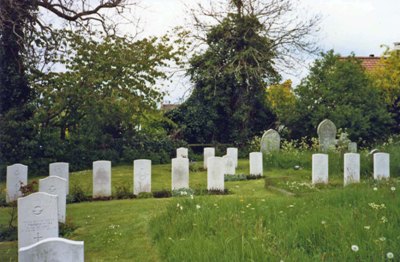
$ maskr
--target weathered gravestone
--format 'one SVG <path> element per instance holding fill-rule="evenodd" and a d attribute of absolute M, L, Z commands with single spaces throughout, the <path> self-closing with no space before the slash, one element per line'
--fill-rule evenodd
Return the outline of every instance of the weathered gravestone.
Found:
<path fill-rule="evenodd" d="M 15 201 L 19 198 L 18 197 L 22 196 L 22 192 L 20 191 L 21 185 L 27 185 L 28 173 L 28 167 L 24 165 L 20 164 L 13 164 L 15 165 L 7 166 L 6 183 L 6 187 L 7 191 L 6 196 L 6 201 L 7 203 Z"/>
<path fill-rule="evenodd" d="M 318 125 L 317 132 L 318 133 L 320 150 L 323 152 L 327 152 L 330 149 L 334 148 L 336 144 L 337 140 L 336 139 L 337 129 L 335 125 L 331 120 L 327 119 L 325 119 Z"/>
<path fill-rule="evenodd" d="M 20 248 L 18 252 L 18 261 L 21 262 L 84 262 L 84 241 L 74 241 L 62 238 L 52 237 L 41 241 L 26 247 Z"/>
<path fill-rule="evenodd" d="M 151 192 L 151 160 L 144 159 L 140 159 L 138 160 L 134 160 L 134 195 L 137 195 L 142 192 Z"/>
<path fill-rule="evenodd" d="M 261 152 L 252 152 L 249 154 L 250 170 L 250 176 L 262 176 L 263 174 L 263 157 Z"/>
<path fill-rule="evenodd" d="M 238 148 L 230 147 L 231 148 L 227 148 L 227 153 L 226 155 L 232 158 L 234 162 L 235 168 L 237 168 L 238 164 Z"/>
<path fill-rule="evenodd" d="M 107 197 L 111 196 L 111 161 L 101 160 L 93 162 L 93 198 L 102 197 Z"/>
<path fill-rule="evenodd" d="M 54 237 L 58 237 L 59 230 L 58 225 L 57 196 L 42 192 L 37 192 L 24 197 L 18 198 L 18 246 L 19 248 L 28 246 L 47 238 Z"/>
<path fill-rule="evenodd" d="M 207 189 L 210 190 L 215 190 L 224 191 L 224 174 L 225 170 L 224 159 L 221 157 L 209 157 L 208 160 L 207 181 Z"/>
<path fill-rule="evenodd" d="M 349 142 L 348 145 L 348 152 L 353 153 L 357 153 L 357 143 L 355 142 Z"/>
<path fill-rule="evenodd" d="M 171 169 L 172 175 L 172 190 L 176 190 L 184 188 L 184 189 L 188 189 L 189 187 L 189 160 L 190 159 L 180 157 L 172 159 L 172 165 Z"/>
<path fill-rule="evenodd" d="M 58 221 L 64 223 L 65 223 L 66 209 L 66 193 L 67 195 L 66 189 L 67 181 L 64 179 L 60 177 L 56 176 L 49 176 L 49 177 L 42 179 L 39 180 L 39 192 L 44 192 L 53 195 L 57 195 L 58 197 Z"/>
<path fill-rule="evenodd" d="M 63 162 L 55 162 L 57 163 L 53 163 L 49 164 L 49 175 L 52 176 L 57 176 L 62 178 L 66 180 L 67 182 L 67 186 L 66 191 L 68 195 L 69 193 L 69 163 Z"/>
<path fill-rule="evenodd" d="M 181 147 L 177 149 L 176 152 L 176 157 L 179 158 L 188 158 L 188 149 L 183 147 Z"/>
<path fill-rule="evenodd" d="M 375 153 L 373 156 L 373 169 L 374 179 L 378 180 L 385 179 L 389 179 L 390 177 L 390 155 L 387 153 Z"/>
<path fill-rule="evenodd" d="M 224 174 L 229 175 L 235 175 L 235 171 L 236 171 L 234 159 L 228 155 L 227 155 L 223 156 L 223 157 L 225 168 L 225 170 Z"/>
<path fill-rule="evenodd" d="M 206 147 L 205 149 L 204 147 L 204 151 L 203 155 L 204 153 L 203 165 L 204 169 L 207 169 L 208 161 L 207 161 L 209 157 L 214 157 L 215 155 L 215 148 L 211 147 Z"/>
<path fill-rule="evenodd" d="M 262 153 L 266 155 L 276 151 L 279 151 L 280 147 L 280 136 L 278 132 L 272 129 L 270 129 L 264 133 L 261 139 L 260 146 L 261 147 L 260 150 Z"/>
<path fill-rule="evenodd" d="M 360 181 L 360 155 L 356 153 L 347 153 L 345 154 L 344 155 L 344 186 L 345 186 L 351 183 L 359 183 Z"/>
<path fill-rule="evenodd" d="M 321 183 L 326 184 L 328 183 L 328 155 L 326 154 L 313 154 L 312 157 L 312 184 L 317 184 Z"/>

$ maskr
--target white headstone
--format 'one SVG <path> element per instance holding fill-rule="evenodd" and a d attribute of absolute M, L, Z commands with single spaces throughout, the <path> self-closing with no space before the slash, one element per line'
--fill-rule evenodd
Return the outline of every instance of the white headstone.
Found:
<path fill-rule="evenodd" d="M 330 120 L 328 119 L 324 119 L 318 126 L 317 131 L 319 138 L 320 149 L 322 152 L 326 152 L 330 149 L 335 147 L 336 143 L 336 139 L 337 129 L 334 123 Z"/>
<path fill-rule="evenodd" d="M 356 153 L 347 153 L 345 154 L 344 155 L 344 186 L 345 186 L 351 183 L 359 183 L 360 181 L 360 155 Z"/>
<path fill-rule="evenodd" d="M 229 175 L 235 175 L 235 171 L 236 171 L 234 159 L 230 156 L 228 155 L 227 155 L 223 156 L 223 157 L 225 168 L 225 170 L 224 174 Z"/>
<path fill-rule="evenodd" d="M 385 179 L 389 179 L 390 175 L 390 155 L 387 153 L 375 153 L 373 156 L 373 164 L 374 168 L 373 169 L 374 179 L 378 180 Z"/>
<path fill-rule="evenodd" d="M 264 133 L 261 139 L 260 144 L 260 151 L 264 154 L 269 154 L 276 151 L 279 151 L 280 147 L 280 136 L 278 132 L 272 129 L 270 129 Z"/>
<path fill-rule="evenodd" d="M 28 246 L 47 238 L 52 237 L 58 237 L 59 230 L 58 227 L 57 196 L 42 192 L 37 192 L 21 198 L 18 198 L 18 246 L 19 248 Z"/>
<path fill-rule="evenodd" d="M 140 159 L 138 160 L 134 160 L 134 195 L 137 195 L 142 192 L 151 192 L 151 160 L 144 159 Z"/>
<path fill-rule="evenodd" d="M 176 152 L 176 156 L 177 158 L 181 157 L 182 158 L 188 158 L 188 149 L 183 147 L 181 147 L 177 149 Z"/>
<path fill-rule="evenodd" d="M 111 161 L 101 160 L 93 162 L 93 198 L 100 197 L 107 197 L 111 196 Z"/>
<path fill-rule="evenodd" d="M 186 158 L 179 157 L 177 158 L 172 159 L 172 166 L 171 170 L 172 174 L 172 190 L 176 190 L 184 188 L 187 189 L 189 188 L 189 160 L 190 159 Z"/>
<path fill-rule="evenodd" d="M 43 262 L 47 261 L 56 262 L 84 262 L 84 241 L 74 241 L 62 238 L 52 237 L 53 238 L 48 238 L 26 247 L 20 248 L 18 252 L 18 262 Z"/>
<path fill-rule="evenodd" d="M 57 163 L 53 163 L 49 164 L 49 175 L 52 176 L 57 176 L 62 178 L 66 180 L 67 182 L 67 186 L 66 191 L 68 195 L 69 193 L 69 163 L 63 162 L 55 162 Z"/>
<path fill-rule="evenodd" d="M 227 148 L 227 156 L 231 157 L 233 159 L 235 166 L 236 169 L 238 165 L 238 148 L 230 147 L 231 148 Z"/>
<path fill-rule="evenodd" d="M 253 152 L 249 154 L 250 170 L 250 176 L 262 176 L 263 174 L 263 157 L 261 152 Z"/>
<path fill-rule="evenodd" d="M 214 157 L 215 155 L 215 148 L 211 147 L 207 147 L 205 148 L 204 149 L 204 160 L 203 165 L 204 169 L 207 169 L 208 161 L 207 161 L 209 157 Z"/>
<path fill-rule="evenodd" d="M 15 165 L 7 166 L 6 183 L 7 190 L 6 199 L 6 203 L 15 201 L 19 198 L 18 197 L 22 196 L 22 192 L 20 190 L 21 184 L 23 185 L 27 185 L 28 175 L 28 167 L 24 165 L 20 164 L 13 164 Z"/>
<path fill-rule="evenodd" d="M 326 154 L 313 154 L 312 157 L 312 184 L 316 184 L 321 183 L 327 184 L 328 182 L 328 155 Z"/>
<path fill-rule="evenodd" d="M 42 179 L 39 180 L 39 192 L 44 192 L 53 195 L 57 195 L 58 197 L 58 221 L 64 223 L 65 223 L 66 209 L 66 193 L 67 195 L 66 189 L 67 181 L 64 179 L 57 176 L 49 176 L 49 177 Z"/>
<path fill-rule="evenodd" d="M 348 144 L 348 151 L 351 153 L 357 153 L 357 143 L 355 142 L 351 142 L 349 143 Z"/>
<path fill-rule="evenodd" d="M 207 179 L 207 189 L 210 190 L 218 190 L 223 191 L 224 189 L 224 172 L 225 170 L 224 161 L 222 157 L 209 157 L 207 161 L 208 162 Z"/>

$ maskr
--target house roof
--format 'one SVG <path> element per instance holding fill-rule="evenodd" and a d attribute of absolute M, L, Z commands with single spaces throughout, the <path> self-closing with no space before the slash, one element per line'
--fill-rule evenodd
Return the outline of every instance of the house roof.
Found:
<path fill-rule="evenodd" d="M 363 67 L 364 67 L 366 71 L 370 71 L 374 69 L 378 66 L 378 62 L 379 62 L 381 58 L 373 56 L 365 57 L 359 56 L 361 57 L 354 57 L 357 59 L 361 60 L 361 63 Z"/>
<path fill-rule="evenodd" d="M 178 104 L 162 104 L 161 106 L 161 110 L 165 111 L 169 111 L 174 109 L 178 107 L 180 105 Z"/>

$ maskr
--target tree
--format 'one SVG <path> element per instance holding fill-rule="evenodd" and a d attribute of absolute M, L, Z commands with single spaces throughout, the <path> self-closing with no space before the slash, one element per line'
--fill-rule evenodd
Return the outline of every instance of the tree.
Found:
<path fill-rule="evenodd" d="M 359 60 L 352 56 L 343 60 L 332 51 L 323 54 L 321 58 L 316 60 L 308 75 L 295 90 L 296 98 L 295 109 L 292 114 L 288 115 L 282 121 L 291 131 L 292 138 L 299 138 L 305 136 L 315 136 L 317 126 L 323 119 L 327 118 L 334 122 L 337 127 L 347 131 L 351 140 L 359 142 L 371 143 L 388 135 L 388 129 L 391 119 L 379 92 L 372 84 L 361 65 Z"/>
<path fill-rule="evenodd" d="M 43 58 L 48 58 L 48 54 L 56 50 L 60 40 L 59 35 L 54 34 L 54 26 L 42 20 L 42 14 L 48 12 L 61 19 L 73 23 L 77 26 L 86 27 L 95 22 L 103 26 L 104 30 L 112 30 L 113 26 L 109 27 L 106 16 L 102 13 L 102 9 L 123 8 L 128 2 L 121 0 L 100 0 L 94 5 L 88 0 L 74 1 L 62 0 L 58 1 L 48 0 L 1 0 L 0 5 L 0 105 L 0 160 L 1 164 L 19 161 L 30 157 L 31 153 L 27 147 L 33 135 L 32 110 L 32 100 L 34 92 L 27 80 L 27 71 L 35 71 L 33 67 L 39 67 L 38 62 L 41 58 L 37 54 L 44 54 Z M 28 146 L 32 149 L 32 145 Z"/>
<path fill-rule="evenodd" d="M 283 119 L 288 115 L 289 115 L 293 112 L 296 100 L 292 86 L 292 80 L 287 80 L 281 84 L 275 84 L 268 87 L 267 92 L 267 102 L 271 107 L 272 110 L 276 116 L 278 120 Z"/>
<path fill-rule="evenodd" d="M 377 67 L 371 72 L 371 76 L 375 86 L 380 90 L 383 91 L 384 98 L 387 105 L 389 111 L 392 115 L 394 119 L 394 124 L 392 132 L 399 134 L 400 132 L 400 51 L 396 50 L 391 51 L 386 49 Z"/>
<path fill-rule="evenodd" d="M 202 21 L 195 13 L 195 26 L 206 32 L 205 37 L 199 36 L 207 45 L 207 49 L 199 54 L 194 55 L 190 61 L 190 67 L 188 74 L 194 84 L 194 90 L 190 97 L 177 111 L 169 113 L 173 120 L 178 122 L 182 129 L 181 134 L 190 142 L 216 142 L 242 144 L 247 142 L 251 137 L 273 125 L 274 119 L 270 109 L 265 102 L 265 90 L 267 85 L 279 81 L 280 77 L 276 64 L 277 60 L 283 60 L 288 61 L 293 53 L 288 52 L 290 46 L 294 50 L 313 51 L 313 45 L 304 39 L 314 30 L 316 19 L 290 27 L 288 20 L 284 29 L 278 21 L 283 15 L 288 13 L 291 6 L 291 1 L 228 1 L 227 12 L 220 17 L 220 13 L 206 10 L 201 8 L 201 14 L 214 18 L 218 23 L 210 26 Z"/>

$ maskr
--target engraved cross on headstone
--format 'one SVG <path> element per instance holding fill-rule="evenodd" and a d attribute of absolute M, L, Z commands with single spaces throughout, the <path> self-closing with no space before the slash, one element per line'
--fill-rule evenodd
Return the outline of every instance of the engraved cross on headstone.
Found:
<path fill-rule="evenodd" d="M 37 232 L 36 236 L 33 238 L 37 241 L 41 241 L 39 240 L 43 238 L 40 234 L 41 233 Z"/>

